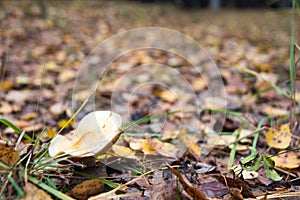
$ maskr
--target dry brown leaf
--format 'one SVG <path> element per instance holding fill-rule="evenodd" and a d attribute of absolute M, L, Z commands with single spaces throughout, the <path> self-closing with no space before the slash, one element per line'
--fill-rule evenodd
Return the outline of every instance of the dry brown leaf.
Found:
<path fill-rule="evenodd" d="M 56 56 L 56 60 L 60 63 L 65 61 L 67 56 L 66 52 L 64 51 L 60 51 L 58 52 L 57 52 Z"/>
<path fill-rule="evenodd" d="M 63 103 L 59 102 L 57 103 L 56 103 L 50 106 L 49 110 L 51 114 L 54 114 L 52 115 L 57 116 L 63 113 L 64 111 L 64 107 Z"/>
<path fill-rule="evenodd" d="M 32 92 L 29 90 L 24 90 L 20 91 L 16 90 L 10 90 L 5 97 L 6 101 L 12 102 L 22 105 L 24 105 L 27 100 L 32 99 Z"/>
<path fill-rule="evenodd" d="M 96 179 L 92 180 L 87 180 L 79 184 L 73 188 L 73 189 L 66 193 L 68 195 L 79 200 L 85 200 L 92 196 L 102 193 L 104 190 L 104 185 L 100 180 Z"/>
<path fill-rule="evenodd" d="M 263 112 L 268 115 L 274 117 L 281 117 L 285 116 L 289 114 L 289 111 L 284 109 L 278 108 L 271 106 L 264 106 L 263 108 Z"/>
<path fill-rule="evenodd" d="M 25 196 L 20 199 L 21 200 L 52 200 L 51 196 L 47 193 L 33 184 L 27 182 L 24 188 Z"/>
<path fill-rule="evenodd" d="M 249 187 L 245 181 L 231 178 L 227 177 L 226 177 L 223 175 L 219 175 L 215 174 L 217 175 L 211 175 L 215 178 L 220 182 L 229 188 L 229 189 L 236 188 L 240 190 L 241 190 L 241 194 L 242 194 L 244 198 L 254 198 L 254 196 Z"/>
<path fill-rule="evenodd" d="M 196 78 L 193 82 L 192 85 L 192 86 L 195 92 L 196 91 L 200 91 L 206 88 L 207 85 L 205 80 L 201 77 Z"/>
<path fill-rule="evenodd" d="M 277 156 L 271 158 L 274 160 L 276 168 L 277 167 L 291 169 L 298 168 L 300 165 L 300 160 L 296 152 L 286 152 L 288 153 L 280 154 Z"/>
<path fill-rule="evenodd" d="M 161 140 L 168 140 L 177 138 L 180 132 L 177 130 L 167 130 L 165 131 L 164 132 L 162 137 L 161 135 Z"/>
<path fill-rule="evenodd" d="M 290 124 L 288 123 L 284 124 L 282 124 L 279 128 L 273 129 L 269 129 L 267 132 L 265 136 L 268 144 L 271 147 L 279 149 L 283 149 L 287 148 L 290 144 L 292 139 L 292 135 L 290 129 Z"/>
<path fill-rule="evenodd" d="M 0 104 L 0 113 L 6 115 L 12 113 L 14 109 L 13 110 L 13 106 L 11 106 L 8 102 L 4 101 L 3 100 Z"/>
<path fill-rule="evenodd" d="M 7 165 L 12 167 L 16 162 L 18 159 L 19 155 L 17 151 L 15 151 L 13 147 L 9 147 L 3 144 L 0 144 L 0 161 Z M 5 170 L 4 168 L 0 166 L 0 170 Z"/>
<path fill-rule="evenodd" d="M 203 102 L 206 108 L 213 109 L 225 109 L 227 105 L 227 101 L 226 103 L 225 99 L 218 97 L 208 97 L 204 99 L 203 98 Z"/>
<path fill-rule="evenodd" d="M 32 120 L 30 119 L 35 119 L 37 117 L 37 113 L 35 112 L 30 112 L 28 113 L 27 113 L 21 116 L 21 119 L 27 121 Z"/>
<path fill-rule="evenodd" d="M 66 83 L 68 81 L 73 79 L 74 77 L 75 79 L 76 74 L 75 72 L 69 69 L 64 69 L 66 70 L 62 70 L 59 74 L 58 79 L 60 83 Z"/>
<path fill-rule="evenodd" d="M 174 103 L 178 98 L 176 94 L 177 93 L 173 93 L 175 92 L 169 89 L 165 90 L 163 90 L 157 89 L 153 91 L 155 96 L 156 96 L 167 102 L 172 103 Z"/>
<path fill-rule="evenodd" d="M 200 200 L 205 200 L 207 199 L 205 195 L 196 188 L 187 180 L 177 171 L 172 167 L 170 166 L 168 166 L 169 170 L 175 175 L 177 176 L 184 189 L 193 199 Z"/>
<path fill-rule="evenodd" d="M 296 101 L 300 101 L 300 92 L 296 92 L 295 95 L 295 99 Z"/>

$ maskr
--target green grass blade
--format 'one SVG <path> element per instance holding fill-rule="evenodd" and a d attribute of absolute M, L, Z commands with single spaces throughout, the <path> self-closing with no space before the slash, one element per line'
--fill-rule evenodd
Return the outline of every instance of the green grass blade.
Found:
<path fill-rule="evenodd" d="M 65 200 L 74 200 L 74 199 L 53 188 L 42 182 L 41 182 L 37 179 L 31 176 L 28 176 L 28 180 L 29 180 L 36 185 L 47 191 L 49 193 L 55 196 L 60 199 Z"/>
<path fill-rule="evenodd" d="M 103 184 L 107 185 L 112 188 L 116 188 L 120 186 L 120 184 L 118 183 L 112 182 L 104 178 L 96 177 L 98 176 L 93 176 L 93 175 L 81 172 L 74 171 L 76 172 L 73 173 L 92 179 L 96 179 L 100 180 Z"/>
<path fill-rule="evenodd" d="M 1 118 L 0 121 L 2 123 L 8 127 L 9 127 L 15 131 L 16 133 L 21 134 L 22 130 L 13 124 L 9 121 L 5 119 Z M 25 138 L 30 141 L 33 141 L 33 139 L 25 133 L 24 135 L 24 139 Z"/>
<path fill-rule="evenodd" d="M 9 179 L 10 182 L 17 192 L 17 195 L 16 199 L 18 199 L 23 196 L 24 196 L 24 193 L 22 189 L 15 181 L 11 176 Z"/>
<path fill-rule="evenodd" d="M 138 125 L 151 121 L 151 120 L 163 117 L 172 115 L 177 113 L 181 111 L 179 110 L 176 111 L 168 112 L 156 115 L 150 116 L 140 119 L 134 121 L 127 124 L 126 124 L 124 129 L 127 129 L 135 125 Z"/>
<path fill-rule="evenodd" d="M 236 139 L 231 150 L 229 160 L 228 159 L 228 164 L 227 169 L 231 169 L 232 165 L 233 165 L 236 152 L 236 150 L 237 146 L 241 131 L 242 131 L 243 124 L 239 127 L 238 132 L 236 136 Z"/>

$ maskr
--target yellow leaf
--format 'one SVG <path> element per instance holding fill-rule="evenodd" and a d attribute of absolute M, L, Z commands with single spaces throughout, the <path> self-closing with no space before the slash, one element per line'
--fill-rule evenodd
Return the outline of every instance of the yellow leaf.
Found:
<path fill-rule="evenodd" d="M 47 127 L 46 131 L 47 131 L 46 137 L 52 139 L 56 134 L 57 133 L 55 128 L 53 128 Z"/>
<path fill-rule="evenodd" d="M 58 122 L 58 127 L 61 128 L 69 121 L 67 119 L 63 119 Z M 65 128 L 70 128 L 74 123 L 73 119 Z"/>
<path fill-rule="evenodd" d="M 169 143 L 163 142 L 156 138 L 149 138 L 148 140 L 151 145 L 160 155 L 173 158 L 177 158 L 177 147 Z"/>
<path fill-rule="evenodd" d="M 0 83 L 0 88 L 4 90 L 8 90 L 12 88 L 13 86 L 13 82 L 11 81 L 4 81 Z"/>
<path fill-rule="evenodd" d="M 279 149 L 284 149 L 288 147 L 289 146 L 292 139 L 292 135 L 290 129 L 290 125 L 291 124 L 287 123 L 280 126 L 279 129 L 274 129 L 276 130 L 270 129 L 268 130 L 265 136 L 268 144 L 271 147 Z"/>
<path fill-rule="evenodd" d="M 194 136 L 190 135 L 187 134 L 183 132 L 183 133 L 180 134 L 178 138 L 185 146 L 189 151 L 192 156 L 196 159 L 199 160 L 201 155 L 201 150 L 199 146 L 193 141 L 195 140 Z"/>
<path fill-rule="evenodd" d="M 122 157 L 130 158 L 132 159 L 136 159 L 135 152 L 130 149 L 130 148 L 123 146 L 118 145 L 114 145 L 113 144 L 112 149 L 117 156 Z"/>
<path fill-rule="evenodd" d="M 275 164 L 276 167 L 292 169 L 297 168 L 300 166 L 300 159 L 298 157 L 297 153 L 293 152 L 286 152 L 288 153 L 280 154 L 272 158 L 274 160 Z"/>
<path fill-rule="evenodd" d="M 48 71 L 54 72 L 58 72 L 60 70 L 58 65 L 54 62 L 52 61 L 50 61 L 45 64 L 45 69 Z"/>
<path fill-rule="evenodd" d="M 143 153 L 145 154 L 158 155 L 158 153 L 148 141 L 149 140 L 144 139 L 146 140 L 143 140 L 143 144 L 141 148 Z"/>

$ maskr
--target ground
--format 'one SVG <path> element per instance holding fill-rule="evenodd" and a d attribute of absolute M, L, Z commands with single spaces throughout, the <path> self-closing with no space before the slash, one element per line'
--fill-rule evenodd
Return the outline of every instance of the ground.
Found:
<path fill-rule="evenodd" d="M 67 1 L 63 3 L 54 1 L 39 3 L 35 2 L 1 1 L 0 16 L 1 61 L 0 76 L 0 114 L 1 164 L 1 199 L 24 198 L 71 198 L 79 199 L 96 198 L 120 197 L 126 199 L 224 199 L 263 198 L 298 198 L 289 196 L 299 196 L 299 120 L 300 83 L 299 78 L 299 9 L 296 8 L 293 26 L 292 9 L 276 10 L 269 9 L 243 10 L 230 9 L 215 11 L 200 9 L 185 10 L 168 3 L 143 4 L 133 1 Z M 70 153 L 80 148 L 90 156 Z M 67 157 L 59 158 L 60 151 L 66 153 Z M 290 54 L 292 42 L 295 49 L 294 54 Z M 109 111 L 96 113 L 87 117 L 92 111 Z M 291 27 L 294 27 L 294 38 L 291 38 Z M 23 129 L 26 135 L 18 140 Z M 102 136 L 94 135 L 101 130 Z"/>

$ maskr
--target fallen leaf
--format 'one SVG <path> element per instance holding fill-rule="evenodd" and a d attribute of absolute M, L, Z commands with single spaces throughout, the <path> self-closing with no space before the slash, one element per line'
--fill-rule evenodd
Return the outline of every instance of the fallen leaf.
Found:
<path fill-rule="evenodd" d="M 161 135 L 161 140 L 168 140 L 177 138 L 180 133 L 178 130 L 167 130 L 165 131 L 164 132 L 162 137 Z"/>
<path fill-rule="evenodd" d="M 222 148 L 228 146 L 232 144 L 236 141 L 236 137 L 238 133 L 238 130 L 235 130 L 232 134 L 228 135 L 221 135 L 217 137 L 219 138 L 212 137 L 214 138 L 209 138 L 207 139 L 207 143 L 214 146 Z M 240 132 L 240 137 L 238 138 L 244 138 L 249 137 L 251 136 L 253 132 L 247 129 L 242 129 Z M 244 147 L 238 147 L 243 149 L 240 150 L 244 150 Z"/>
<path fill-rule="evenodd" d="M 201 77 L 196 78 L 193 82 L 192 85 L 192 86 L 195 92 L 196 90 L 197 92 L 202 90 L 206 88 L 207 85 L 205 80 Z"/>
<path fill-rule="evenodd" d="M 68 120 L 67 119 L 63 119 L 58 122 L 58 127 L 61 128 L 65 126 L 67 124 Z M 74 123 L 73 119 L 65 128 L 70 128 Z"/>
<path fill-rule="evenodd" d="M 178 98 L 175 92 L 169 89 L 165 90 L 155 89 L 153 92 L 155 96 L 156 96 L 169 103 L 174 103 Z"/>
<path fill-rule="evenodd" d="M 11 106 L 8 102 L 4 101 L 3 100 L 0 104 L 0 113 L 6 115 L 12 113 L 14 109 L 13 110 L 13 106 Z"/>
<path fill-rule="evenodd" d="M 31 199 L 38 200 L 52 200 L 51 196 L 47 193 L 41 189 L 36 186 L 37 185 L 32 184 L 29 182 L 27 182 L 24 188 L 25 196 L 24 196 L 19 200 L 33 200 Z"/>
<path fill-rule="evenodd" d="M 50 61 L 46 63 L 45 64 L 45 69 L 48 71 L 55 72 L 59 72 L 60 68 L 55 62 L 51 61 Z"/>
<path fill-rule="evenodd" d="M 148 141 L 147 139 L 141 139 L 131 138 L 129 142 L 129 147 L 134 150 L 139 150 L 143 152 L 144 154 L 151 155 L 158 155 L 158 153 L 152 146 Z"/>
<path fill-rule="evenodd" d="M 162 180 L 157 184 L 151 184 L 146 185 L 146 189 L 144 193 L 145 196 L 152 200 L 159 199 L 163 200 L 164 199 L 178 199 L 178 194 L 176 190 L 173 188 L 179 187 L 177 183 L 176 185 L 176 180 Z"/>
<path fill-rule="evenodd" d="M 298 154 L 295 152 L 289 152 L 282 154 L 281 155 L 279 151 L 279 155 L 277 156 L 272 157 L 273 161 L 274 159 L 275 165 L 276 167 L 283 168 L 292 169 L 300 167 L 300 160 Z"/>
<path fill-rule="evenodd" d="M 282 124 L 279 128 L 273 129 L 270 128 L 267 132 L 265 136 L 268 144 L 271 147 L 279 149 L 284 149 L 288 147 L 289 146 L 292 139 L 292 135 L 290 129 L 290 124 L 288 123 L 284 124 Z"/>
<path fill-rule="evenodd" d="M 227 177 L 226 177 L 223 175 L 213 175 L 214 179 L 215 178 L 221 183 L 229 188 L 229 189 L 236 188 L 242 191 L 241 192 L 241 193 L 244 198 L 254 198 L 254 196 L 249 187 L 245 181 L 235 179 Z"/>
<path fill-rule="evenodd" d="M 0 88 L 3 90 L 8 90 L 12 88 L 13 86 L 13 82 L 8 80 L 6 81 L 0 82 Z"/>
<path fill-rule="evenodd" d="M 58 79 L 60 83 L 66 83 L 68 81 L 73 79 L 74 77 L 75 79 L 76 74 L 75 72 L 69 69 L 64 69 L 66 70 L 62 70 L 59 74 Z"/>
<path fill-rule="evenodd" d="M 16 90 L 10 90 L 5 97 L 6 101 L 8 101 L 16 103 L 22 105 L 24 105 L 27 100 L 32 99 L 32 92 L 29 90 L 24 90 L 20 91 Z"/>
<path fill-rule="evenodd" d="M 201 183 L 199 186 L 198 184 L 196 185 L 197 189 L 198 189 L 209 198 L 219 198 L 225 195 L 226 194 L 228 194 L 228 188 L 218 181 L 217 180 L 213 180 L 215 181 Z"/>
<path fill-rule="evenodd" d="M 227 104 L 226 100 L 220 97 L 208 97 L 204 99 L 203 98 L 203 102 L 206 108 L 213 109 L 213 110 L 224 109 L 226 108 Z"/>
<path fill-rule="evenodd" d="M 177 158 L 177 147 L 169 143 L 160 141 L 159 139 L 155 138 L 148 138 L 148 141 L 151 145 L 160 155 L 172 158 Z"/>
<path fill-rule="evenodd" d="M 104 185 L 100 180 L 96 179 L 92 180 L 87 180 L 79 184 L 73 188 L 73 189 L 66 193 L 68 195 L 79 200 L 85 200 L 92 196 L 102 193 L 104 190 Z"/>
<path fill-rule="evenodd" d="M 11 167 L 15 164 L 18 159 L 19 155 L 17 151 L 15 151 L 13 147 L 9 147 L 3 144 L 0 144 L 0 161 L 7 165 Z M 4 170 L 6 169 L 0 166 L 0 170 Z"/>
<path fill-rule="evenodd" d="M 185 146 L 188 150 L 191 155 L 197 160 L 200 160 L 201 154 L 201 150 L 199 146 L 195 143 L 195 139 L 194 136 L 188 134 L 184 132 L 181 132 L 181 133 L 178 138 Z"/>
<path fill-rule="evenodd" d="M 21 119 L 27 121 L 32 120 L 30 119 L 35 119 L 37 116 L 36 112 L 31 112 L 27 113 L 21 116 Z"/>
<path fill-rule="evenodd" d="M 267 106 L 267 105 L 263 107 L 263 112 L 268 115 L 274 117 L 281 117 L 285 116 L 289 114 L 289 111 L 284 109 L 278 108 L 271 106 Z"/>
<path fill-rule="evenodd" d="M 300 92 L 296 92 L 295 95 L 295 100 L 299 102 L 300 100 Z"/>
<path fill-rule="evenodd" d="M 130 148 L 124 146 L 116 145 L 116 144 L 112 146 L 112 149 L 117 156 L 129 158 L 134 159 L 138 158 L 135 156 L 135 152 L 130 149 Z"/>
<path fill-rule="evenodd" d="M 200 200 L 205 200 L 207 199 L 205 195 L 199 190 L 195 187 L 187 180 L 177 171 L 172 167 L 170 166 L 168 166 L 169 170 L 178 178 L 184 189 L 193 199 Z"/>
<path fill-rule="evenodd" d="M 56 103 L 52 105 L 51 105 L 49 109 L 50 113 L 56 116 L 57 116 L 63 113 L 64 111 L 64 107 L 63 103 L 59 102 L 60 103 Z"/>
<path fill-rule="evenodd" d="M 48 128 L 46 130 L 47 134 L 43 137 L 48 138 L 52 139 L 54 136 L 55 136 L 57 132 L 55 128 L 46 127 Z"/>

